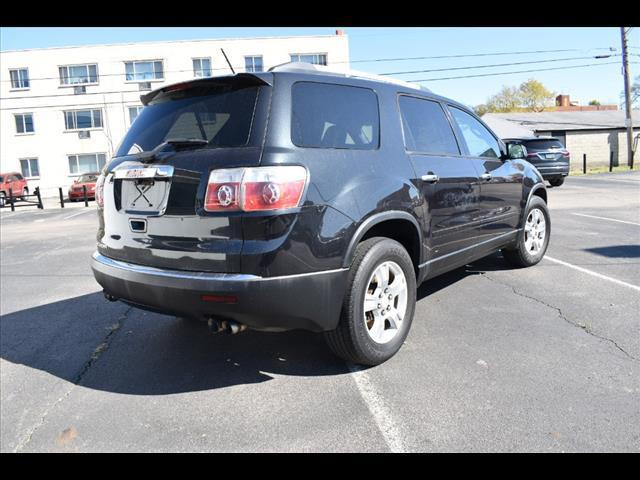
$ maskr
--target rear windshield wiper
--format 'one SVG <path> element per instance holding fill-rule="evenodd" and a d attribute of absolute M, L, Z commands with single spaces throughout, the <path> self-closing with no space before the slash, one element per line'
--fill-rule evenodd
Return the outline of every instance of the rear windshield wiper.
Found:
<path fill-rule="evenodd" d="M 168 139 L 156 146 L 153 150 L 136 154 L 134 155 L 141 163 L 149 163 L 157 160 L 157 156 L 165 147 L 170 146 L 176 151 L 191 148 L 209 145 L 208 141 L 203 139 L 189 138 L 176 138 L 172 139 Z"/>
<path fill-rule="evenodd" d="M 166 145 L 170 145 L 177 149 L 180 148 L 187 148 L 201 146 L 205 146 L 209 144 L 208 140 L 193 138 L 173 138 L 165 140 L 162 144 L 157 146 L 154 150 L 159 150 Z"/>

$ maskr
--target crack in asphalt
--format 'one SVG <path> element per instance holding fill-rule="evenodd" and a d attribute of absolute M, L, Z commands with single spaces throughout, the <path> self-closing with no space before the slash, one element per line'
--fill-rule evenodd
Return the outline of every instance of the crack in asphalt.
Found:
<path fill-rule="evenodd" d="M 78 374 L 74 377 L 72 385 L 65 393 L 48 407 L 42 414 L 39 422 L 31 429 L 23 440 L 14 448 L 13 453 L 19 452 L 29 444 L 36 431 L 43 426 L 50 411 L 67 398 L 75 387 L 80 384 L 83 378 L 89 370 L 106 350 L 108 349 L 114 335 L 122 326 L 123 322 L 127 317 L 133 307 L 128 307 L 126 311 L 118 317 L 117 321 L 109 327 L 109 331 L 100 344 L 95 348 L 87 361 L 83 365 Z"/>
<path fill-rule="evenodd" d="M 571 325 L 580 329 L 586 333 L 594 337 L 611 343 L 626 356 L 634 361 L 638 361 L 638 359 L 630 354 L 625 350 L 614 340 L 600 335 L 594 332 L 588 326 L 572 321 L 564 314 L 560 308 L 549 304 L 542 300 L 523 293 L 519 291 L 513 286 L 499 281 L 487 275 L 486 272 L 482 272 L 481 276 L 494 283 L 511 289 L 514 294 L 534 301 L 554 310 L 556 310 L 558 314 L 563 320 Z"/>

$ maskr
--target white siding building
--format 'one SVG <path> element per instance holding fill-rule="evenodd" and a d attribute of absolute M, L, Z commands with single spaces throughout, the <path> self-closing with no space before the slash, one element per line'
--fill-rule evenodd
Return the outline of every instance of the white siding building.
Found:
<path fill-rule="evenodd" d="M 44 196 L 57 195 L 58 187 L 67 188 L 80 173 L 98 170 L 112 155 L 141 107 L 140 95 L 163 85 L 203 76 L 227 75 L 231 72 L 222 53 L 223 49 L 236 72 L 265 71 L 273 66 L 291 61 L 299 61 L 349 67 L 348 38 L 339 31 L 335 35 L 157 42 L 51 48 L 0 52 L 0 172 L 18 171 L 28 178 L 31 192 L 38 185 Z"/>

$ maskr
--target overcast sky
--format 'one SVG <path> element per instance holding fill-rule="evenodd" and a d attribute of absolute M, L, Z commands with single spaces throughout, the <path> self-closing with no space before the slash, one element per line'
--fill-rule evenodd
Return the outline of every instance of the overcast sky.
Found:
<path fill-rule="evenodd" d="M 435 92 L 470 105 L 482 103 L 504 85 L 517 85 L 530 78 L 538 79 L 552 91 L 571 95 L 572 99 L 584 104 L 593 99 L 606 103 L 618 104 L 623 85 L 620 56 L 600 59 L 592 58 L 597 55 L 619 55 L 622 49 L 619 28 L 468 28 L 365 28 L 343 27 L 349 38 L 350 56 L 353 68 L 374 73 L 395 73 L 395 77 L 407 80 L 416 80 L 575 66 L 595 63 L 600 65 L 587 67 L 422 82 Z M 12 50 L 86 44 L 108 44 L 121 42 L 271 36 L 333 34 L 339 26 L 322 28 L 227 28 L 173 27 L 127 28 L 96 27 L 84 28 L 0 28 L 0 45 L 2 50 Z M 640 75 L 640 28 L 634 28 L 629 35 L 631 69 L 632 79 Z M 468 57 L 436 59 L 413 59 L 377 62 L 357 62 L 361 60 L 437 56 L 476 55 Z M 483 68 L 460 68 L 521 62 L 541 62 Z M 407 71 L 448 69 L 459 69 L 416 73 L 399 73 Z M 515 53 L 541 50 L 567 50 L 542 53 Z M 510 53 L 507 55 L 478 55 L 487 53 Z"/>

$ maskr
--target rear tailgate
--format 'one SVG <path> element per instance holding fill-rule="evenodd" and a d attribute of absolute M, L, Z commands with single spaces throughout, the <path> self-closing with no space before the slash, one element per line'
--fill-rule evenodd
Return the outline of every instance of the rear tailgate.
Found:
<path fill-rule="evenodd" d="M 98 236 L 98 251 L 107 257 L 140 265 L 177 270 L 229 273 L 239 272 L 242 242 L 242 212 L 209 213 L 203 210 L 205 192 L 211 169 L 259 165 L 261 156 L 270 92 L 270 87 L 254 81 L 253 85 L 245 78 L 235 85 L 232 76 L 220 85 L 194 81 L 196 88 L 181 88 L 172 95 L 162 94 L 144 108 L 123 141 L 116 158 L 108 165 L 104 182 L 101 226 Z M 208 144 L 176 148 L 170 141 L 175 138 L 204 139 Z"/>

